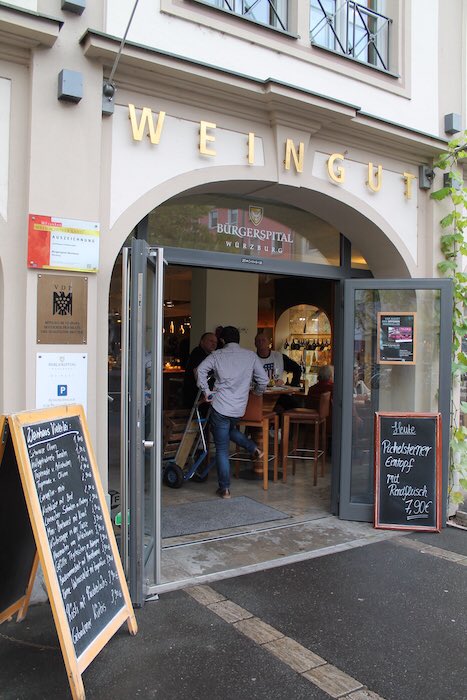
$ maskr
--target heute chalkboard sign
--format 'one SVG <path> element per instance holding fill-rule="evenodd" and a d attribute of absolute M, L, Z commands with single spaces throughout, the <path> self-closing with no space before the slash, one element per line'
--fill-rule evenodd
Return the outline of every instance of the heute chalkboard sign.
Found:
<path fill-rule="evenodd" d="M 376 528 L 431 531 L 439 531 L 441 520 L 441 415 L 437 413 L 407 413 L 377 412 L 375 418 L 375 500 L 374 523 Z"/>
<path fill-rule="evenodd" d="M 136 634 L 137 627 L 90 440 L 83 409 L 79 406 L 62 406 L 54 408 L 17 414 L 7 417 L 30 521 L 45 580 L 73 697 L 82 700 L 85 696 L 81 674 L 118 629 L 126 620 L 130 634 Z"/>

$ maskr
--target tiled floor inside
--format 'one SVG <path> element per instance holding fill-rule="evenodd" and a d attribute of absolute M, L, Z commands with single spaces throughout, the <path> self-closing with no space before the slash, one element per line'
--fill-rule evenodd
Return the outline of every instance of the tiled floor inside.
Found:
<path fill-rule="evenodd" d="M 325 476 L 318 478 L 318 484 L 314 487 L 309 463 L 297 460 L 295 476 L 290 472 L 286 483 L 270 481 L 268 491 L 263 490 L 261 481 L 254 481 L 242 478 L 232 480 L 232 497 L 245 496 L 272 507 L 291 517 L 285 519 L 171 538 L 163 540 L 161 571 L 161 590 L 168 590 L 192 583 L 204 582 L 313 557 L 364 544 L 390 536 L 390 533 L 374 529 L 370 523 L 359 523 L 342 521 L 330 514 L 330 464 L 327 464 Z M 176 504 L 219 499 L 215 494 L 217 486 L 215 469 L 204 484 L 188 481 L 178 490 L 163 487 L 163 508 Z M 230 501 L 221 501 L 227 508 Z"/>

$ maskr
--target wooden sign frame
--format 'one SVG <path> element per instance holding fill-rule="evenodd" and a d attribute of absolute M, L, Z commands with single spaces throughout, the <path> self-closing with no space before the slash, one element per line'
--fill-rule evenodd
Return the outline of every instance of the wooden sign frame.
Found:
<path fill-rule="evenodd" d="M 375 485 L 374 508 L 374 528 L 391 529 L 409 531 L 415 531 L 438 532 L 441 528 L 441 512 L 442 476 L 442 455 L 441 450 L 442 418 L 440 413 L 406 412 L 407 413 L 395 412 L 377 412 L 375 415 Z M 381 491 L 381 453 L 380 449 L 381 435 L 381 417 L 389 417 L 395 420 L 416 418 L 433 419 L 436 424 L 436 437 L 435 442 L 436 450 L 434 486 L 436 502 L 435 507 L 435 526 L 411 525 L 405 525 L 398 523 L 393 523 L 382 521 L 381 518 L 380 495 Z"/>
<path fill-rule="evenodd" d="M 23 621 L 28 608 L 31 595 L 37 570 L 39 561 L 37 550 L 29 574 L 28 583 L 24 594 L 5 609 L 0 611 L 0 624 L 9 619 L 17 612 L 17 622 Z M 2 415 L 0 417 L 0 469 L 6 446 L 9 430 L 6 416 Z"/>
<path fill-rule="evenodd" d="M 384 365 L 410 366 L 416 364 L 416 318 L 417 312 L 414 311 L 410 312 L 385 312 L 377 312 L 377 364 Z M 412 355 L 412 359 L 407 361 L 403 359 L 381 359 L 381 342 L 382 328 L 381 326 L 383 317 L 396 317 L 400 319 L 409 316 L 413 317 L 412 334 L 412 346 L 413 350 Z"/>
<path fill-rule="evenodd" d="M 137 631 L 137 625 L 122 566 L 93 451 L 83 408 L 77 405 L 69 405 L 20 413 L 9 416 L 8 420 L 16 453 L 19 470 L 31 523 L 43 572 L 55 623 L 69 680 L 72 696 L 76 700 L 84 700 L 85 693 L 81 675 L 96 656 L 126 620 L 130 634 L 135 635 Z M 49 421 L 75 417 L 79 417 L 97 493 L 123 596 L 123 606 L 115 616 L 93 640 L 87 648 L 77 657 L 45 526 L 23 431 L 23 427 Z"/>
<path fill-rule="evenodd" d="M 25 617 L 28 609 L 39 562 L 39 558 L 37 552 L 31 570 L 27 587 L 24 595 L 14 603 L 6 609 L 0 612 L 0 624 L 9 619 L 16 613 L 18 613 L 17 618 L 17 622 L 21 622 Z"/>

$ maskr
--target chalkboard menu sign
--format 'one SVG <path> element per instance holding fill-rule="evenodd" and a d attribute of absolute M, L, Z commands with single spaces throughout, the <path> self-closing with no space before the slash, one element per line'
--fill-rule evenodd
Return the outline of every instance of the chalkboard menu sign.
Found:
<path fill-rule="evenodd" d="M 436 531 L 440 530 L 441 448 L 441 414 L 417 413 L 406 413 L 402 414 L 378 412 L 376 416 L 375 437 L 375 527 L 381 528 Z"/>
<path fill-rule="evenodd" d="M 83 410 L 80 406 L 63 406 L 55 408 L 10 416 L 9 420 L 24 493 L 64 657 L 74 697 L 85 697 L 80 675 L 123 622 L 127 621 L 130 632 L 135 635 L 137 627 L 90 442 Z"/>

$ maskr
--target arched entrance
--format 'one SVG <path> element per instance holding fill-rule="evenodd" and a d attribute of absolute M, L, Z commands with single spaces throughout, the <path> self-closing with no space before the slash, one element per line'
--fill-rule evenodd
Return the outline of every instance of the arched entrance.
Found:
<path fill-rule="evenodd" d="M 178 347 L 190 323 L 192 334 L 191 348 L 195 345 L 201 331 L 212 330 L 222 322 L 232 323 L 232 313 L 244 308 L 246 314 L 255 308 L 257 321 L 242 324 L 240 319 L 235 323 L 245 331 L 243 340 L 247 343 L 265 323 L 259 324 L 259 281 L 256 287 L 256 307 L 252 302 L 250 280 L 264 275 L 266 286 L 273 279 L 275 290 L 288 296 L 287 304 L 296 295 L 295 304 L 306 301 L 317 309 L 326 308 L 333 336 L 330 342 L 331 356 L 336 367 L 336 381 L 339 386 L 338 395 L 342 395 L 344 383 L 343 367 L 345 358 L 340 288 L 343 280 L 353 277 L 361 280 L 372 275 L 365 258 L 366 250 L 356 248 L 346 236 L 315 213 L 300 208 L 261 198 L 256 190 L 254 199 L 230 192 L 191 192 L 174 197 L 152 211 L 136 226 L 135 237 L 149 243 L 148 256 L 152 246 L 164 245 L 164 259 L 179 270 L 190 270 L 190 280 L 199 299 L 205 298 L 205 306 L 194 324 L 193 313 L 183 309 L 182 317 L 173 311 L 179 302 L 183 305 L 188 299 L 176 298 L 172 286 L 169 297 L 162 299 L 167 303 L 165 316 L 167 324 L 144 326 L 142 343 L 145 354 L 154 350 L 154 343 L 167 335 L 177 336 Z M 332 451 L 332 462 L 329 466 L 327 513 L 338 512 L 342 450 L 341 444 L 334 443 Z M 390 270 L 398 269 L 400 276 L 408 276 L 408 266 L 393 244 L 373 222 L 365 221 L 365 231 L 377 232 L 380 250 L 388 252 L 387 265 Z M 334 202 L 336 210 L 341 218 L 345 209 L 349 215 L 348 227 L 355 239 L 359 240 L 358 225 L 362 223 L 362 212 L 351 211 L 346 204 Z M 162 365 L 158 370 L 152 366 L 151 395 L 155 395 L 163 384 Z M 334 415 L 335 424 L 341 426 L 346 412 L 339 408 Z M 294 192 L 289 188 L 276 188 L 282 200 Z M 178 350 L 166 360 L 177 371 Z M 174 580 L 154 581 L 155 586 L 176 585 Z M 346 414 L 351 423 L 352 409 L 352 396 Z M 228 274 L 237 275 L 236 281 L 230 286 Z M 321 198 L 315 193 L 309 193 L 313 203 Z M 273 317 L 273 329 L 277 329 L 279 315 Z M 167 537 L 166 549 L 173 548 L 174 543 Z M 373 256 L 374 235 L 368 248 Z M 162 407 L 168 394 L 167 387 L 161 400 Z M 246 291 L 246 300 L 239 303 L 240 295 Z M 207 302 L 213 299 L 221 304 L 210 306 Z M 176 399 L 173 405 L 168 402 L 167 409 L 176 409 Z M 329 206 L 329 197 L 323 197 L 322 202 Z M 141 372 L 145 368 L 144 359 L 140 359 Z M 240 183 L 231 183 L 232 189 L 238 189 Z M 251 183 L 243 183 L 244 189 L 251 188 Z M 353 358 L 354 350 L 351 345 L 349 355 Z M 161 420 L 161 416 L 152 416 L 156 422 Z M 155 303 L 152 295 L 148 308 Z M 267 186 L 269 195 L 275 189 Z M 371 351 L 364 356 L 371 360 Z M 334 430 L 333 434 L 340 435 L 340 430 Z M 379 273 L 382 268 L 379 255 Z M 217 281 L 217 294 L 213 285 Z M 209 575 L 208 568 L 202 575 Z M 214 191 L 220 186 L 211 186 Z"/>

